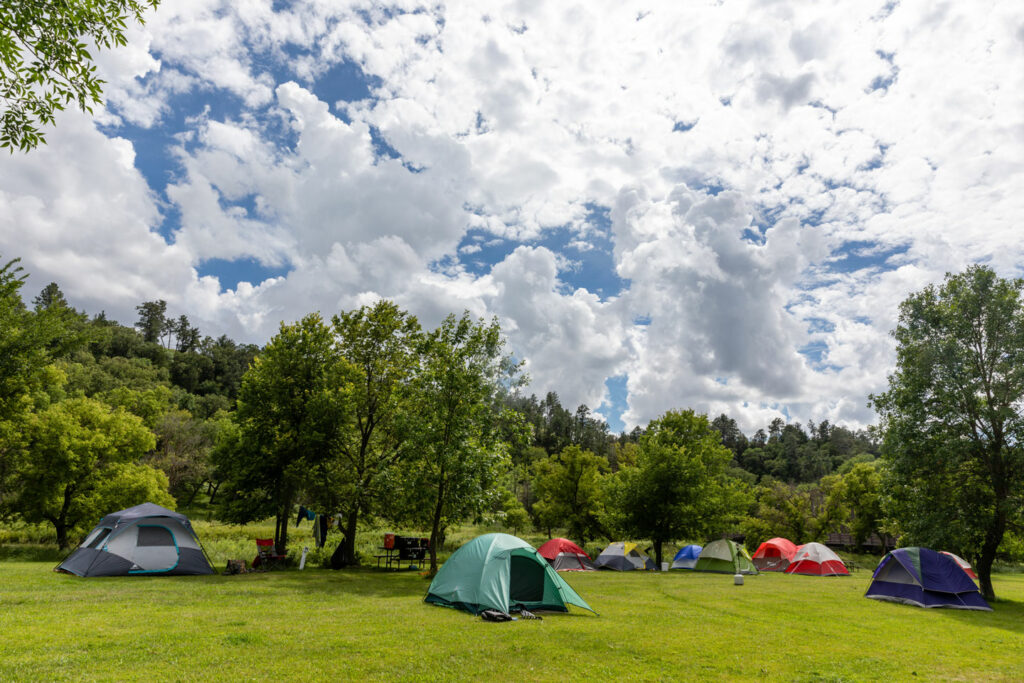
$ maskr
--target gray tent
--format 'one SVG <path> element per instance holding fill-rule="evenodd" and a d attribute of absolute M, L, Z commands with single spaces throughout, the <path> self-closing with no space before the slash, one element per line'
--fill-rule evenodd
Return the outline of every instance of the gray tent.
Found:
<path fill-rule="evenodd" d="M 210 574 L 214 572 L 187 517 L 152 503 L 145 503 L 105 516 L 88 535 L 80 546 L 55 569 L 80 576 L 117 576 L 147 574 L 181 575 L 186 574 Z"/>

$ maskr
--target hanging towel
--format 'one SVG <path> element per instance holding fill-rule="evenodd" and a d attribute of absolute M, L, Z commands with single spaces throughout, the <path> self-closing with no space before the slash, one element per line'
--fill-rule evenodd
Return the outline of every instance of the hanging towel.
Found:
<path fill-rule="evenodd" d="M 305 519 L 310 521 L 315 520 L 316 516 L 315 512 L 300 505 L 298 515 L 296 521 L 296 526 L 298 526 L 301 521 Z"/>

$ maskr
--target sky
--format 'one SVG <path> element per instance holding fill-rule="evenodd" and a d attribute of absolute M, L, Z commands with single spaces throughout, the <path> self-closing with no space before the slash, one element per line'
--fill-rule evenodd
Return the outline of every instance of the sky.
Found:
<path fill-rule="evenodd" d="M 786 2 L 763 1 L 663 2 L 344 2 L 337 0 L 167 0 L 140 25 L 129 26 L 127 47 L 95 53 L 107 101 L 94 115 L 65 111 L 37 151 L 0 156 L 0 258 L 20 257 L 29 276 L 27 298 L 55 280 L 75 307 L 132 324 L 141 301 L 165 299 L 171 316 L 186 314 L 203 333 L 262 345 L 285 323 L 317 310 L 327 317 L 386 297 L 434 328 L 448 313 L 498 318 L 537 395 L 555 390 L 566 407 L 586 404 L 618 432 L 682 407 L 734 417 L 748 434 L 775 418 L 863 427 L 876 421 L 867 397 L 884 388 L 895 359 L 892 331 L 905 296 L 973 263 L 987 263 L 1005 278 L 1024 275 L 1024 9 L 1020 2 Z"/>

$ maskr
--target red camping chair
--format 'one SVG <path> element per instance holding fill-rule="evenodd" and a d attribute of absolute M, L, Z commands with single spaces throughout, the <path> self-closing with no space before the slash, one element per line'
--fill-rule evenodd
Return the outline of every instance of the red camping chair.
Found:
<path fill-rule="evenodd" d="M 277 554 L 273 539 L 256 539 L 258 555 L 253 559 L 252 568 L 272 569 L 285 562 L 286 556 Z"/>

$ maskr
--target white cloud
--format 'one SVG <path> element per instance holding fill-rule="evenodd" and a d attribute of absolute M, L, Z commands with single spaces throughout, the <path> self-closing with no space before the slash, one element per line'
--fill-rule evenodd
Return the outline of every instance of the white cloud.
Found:
<path fill-rule="evenodd" d="M 104 123 L 164 126 L 184 98 L 233 98 L 241 113 L 187 115 L 175 152 L 179 173 L 165 186 L 148 187 L 132 166 L 132 143 L 94 132 L 81 117 L 64 116 L 47 149 L 0 167 L 0 249 L 22 255 L 37 279 L 56 279 L 83 304 L 131 315 L 133 302 L 160 297 L 189 308 L 211 330 L 262 342 L 285 320 L 317 308 L 328 313 L 388 295 L 433 324 L 450 311 L 500 316 L 538 391 L 557 390 L 568 405 L 601 403 L 606 377 L 628 373 L 629 423 L 640 423 L 679 405 L 734 415 L 750 430 L 785 410 L 796 419 L 870 422 L 865 396 L 882 387 L 893 359 L 889 337 L 898 301 L 909 292 L 975 260 L 990 262 L 1005 275 L 1021 273 L 1019 218 L 1024 212 L 1024 59 L 1019 32 L 1024 12 L 1009 3 L 991 5 L 765 3 L 739 0 L 704 6 L 685 3 L 394 3 L 386 8 L 361 2 L 237 3 L 181 1 L 152 12 L 145 27 L 131 29 L 129 47 L 101 56 L 110 102 Z M 583 275 L 592 207 L 612 209 L 615 273 L 630 284 L 607 300 L 565 286 L 558 273 Z M 206 259 L 239 257 L 291 268 L 288 276 L 226 291 L 193 269 Z M 521 246 L 478 277 L 458 265 L 458 255 L 478 259 L 482 246 L 534 239 L 555 228 L 574 231 L 566 253 Z M 371 98 L 344 103 L 313 86 L 343 60 L 358 65 L 371 79 Z M 852 241 L 866 243 L 857 259 L 901 249 L 887 263 L 837 274 L 837 249 Z M 181 216 L 170 246 L 154 233 L 162 212 Z M 821 348 L 820 360 L 800 353 L 812 341 Z M 470 228 L 479 239 L 458 248 Z M 381 140 L 401 156 L 381 154 Z"/>

